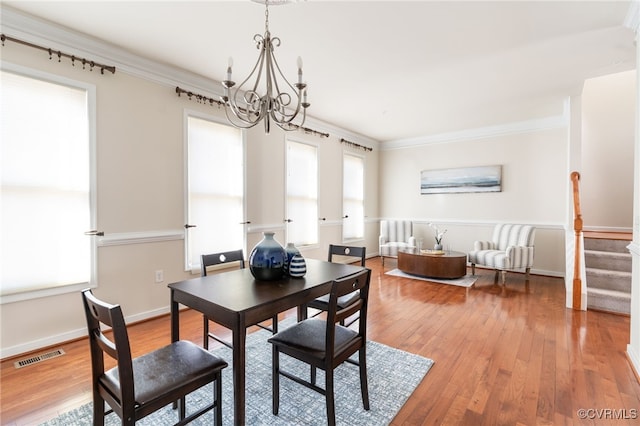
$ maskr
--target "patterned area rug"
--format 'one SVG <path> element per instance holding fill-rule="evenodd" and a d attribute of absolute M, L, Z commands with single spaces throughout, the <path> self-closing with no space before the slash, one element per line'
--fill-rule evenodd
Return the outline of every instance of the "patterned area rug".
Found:
<path fill-rule="evenodd" d="M 395 276 L 425 281 L 446 284 L 459 286 L 464 287 L 470 287 L 474 285 L 477 280 L 476 276 L 471 275 L 467 275 L 461 278 L 455 279 L 438 279 L 409 274 L 402 271 L 398 269 L 392 269 L 384 274 Z"/>
<path fill-rule="evenodd" d="M 432 366 L 434 361 L 369 340 L 367 344 L 367 359 L 370 401 L 370 411 L 363 410 L 360 389 L 358 367 L 349 363 L 343 363 L 335 372 L 336 420 L 338 425 L 388 425 Z M 271 414 L 271 345 L 267 342 L 270 332 L 259 330 L 247 336 L 246 384 L 247 388 L 246 425 L 326 425 L 325 400 L 323 396 L 286 378 L 281 378 L 280 408 L 278 417 Z M 223 425 L 233 425 L 233 395 L 231 350 L 223 346 L 212 352 L 225 359 L 230 365 L 223 370 Z M 87 404 L 42 424 L 48 426 L 92 425 L 92 408 L 91 404 Z M 140 425 L 168 425 L 177 422 L 177 413 L 169 406 L 146 417 L 136 424 Z M 210 385 L 198 390 L 187 397 L 188 412 L 209 403 L 212 391 Z M 296 374 L 308 374 L 309 366 L 281 354 L 281 365 Z M 214 415 L 209 412 L 194 421 L 191 425 L 212 425 Z M 111 413 L 105 420 L 105 425 L 120 425 L 119 417 Z M 290 318 L 280 323 L 281 329 L 292 323 L 294 319 Z M 318 383 L 324 385 L 323 371 L 318 370 Z"/>

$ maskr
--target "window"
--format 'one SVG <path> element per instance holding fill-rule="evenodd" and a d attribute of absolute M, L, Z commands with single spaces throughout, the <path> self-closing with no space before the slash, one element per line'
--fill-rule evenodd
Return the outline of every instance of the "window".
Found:
<path fill-rule="evenodd" d="M 318 244 L 318 180 L 317 147 L 310 145 L 289 140 L 287 144 L 287 172 L 286 189 L 287 241 L 298 246 Z"/>
<path fill-rule="evenodd" d="M 364 158 L 349 154 L 344 154 L 343 165 L 343 212 L 344 216 L 343 223 L 343 241 L 364 238 Z"/>
<path fill-rule="evenodd" d="M 201 262 L 199 257 L 203 254 L 244 248 L 245 243 L 243 222 L 244 214 L 244 144 L 241 130 L 188 114 L 187 119 L 187 180 L 186 224 L 195 226 L 188 229 L 185 241 L 186 247 L 186 270 L 199 270 Z"/>
<path fill-rule="evenodd" d="M 3 64 L 0 76 L 2 85 L 1 106 L 2 122 L 1 131 L 1 194 L 2 216 L 1 220 L 2 244 L 1 293 L 3 303 L 76 290 L 94 282 L 95 260 L 95 239 L 84 235 L 95 226 L 93 207 L 93 136 L 92 116 L 95 88 L 41 73 Z"/>

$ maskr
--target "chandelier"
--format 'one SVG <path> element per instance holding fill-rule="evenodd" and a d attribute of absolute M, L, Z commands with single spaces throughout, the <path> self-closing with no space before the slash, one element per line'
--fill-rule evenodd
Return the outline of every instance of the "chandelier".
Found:
<path fill-rule="evenodd" d="M 280 38 L 271 36 L 269 29 L 269 4 L 271 0 L 262 0 L 265 4 L 265 30 L 264 35 L 256 34 L 254 40 L 260 52 L 257 62 L 249 75 L 241 84 L 234 88 L 236 84 L 232 79 L 232 72 L 233 60 L 229 58 L 226 80 L 222 81 L 224 94 L 221 98 L 225 105 L 225 111 L 228 121 L 236 128 L 251 128 L 264 120 L 265 133 L 269 134 L 272 121 L 283 130 L 294 130 L 303 124 L 306 118 L 306 110 L 310 105 L 307 101 L 307 90 L 302 78 L 302 60 L 299 56 L 297 60 L 298 74 L 298 82 L 292 85 L 284 76 L 274 55 L 274 48 L 280 46 Z M 294 125 L 293 120 L 301 114 L 301 121 Z M 248 82 L 255 78 L 254 84 Z M 263 94 L 259 94 L 259 90 L 263 90 Z"/>

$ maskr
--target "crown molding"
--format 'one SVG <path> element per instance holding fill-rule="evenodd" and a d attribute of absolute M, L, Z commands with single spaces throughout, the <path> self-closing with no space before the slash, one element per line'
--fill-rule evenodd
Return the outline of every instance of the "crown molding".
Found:
<path fill-rule="evenodd" d="M 107 42 L 67 28 L 50 21 L 44 20 L 0 4 L 0 31 L 5 34 L 31 43 L 42 45 L 81 57 L 87 57 L 116 67 L 117 72 L 121 72 L 174 89 L 177 85 L 197 93 L 216 99 L 220 98 L 223 94 L 220 82 L 183 69 L 162 64 L 134 54 Z M 344 137 L 375 149 L 379 147 L 378 141 L 362 135 L 338 127 L 314 118 L 308 115 L 305 125 L 327 133 L 333 136 Z"/>
<path fill-rule="evenodd" d="M 491 126 L 444 133 L 429 136 L 385 142 L 380 149 L 385 150 L 400 149 L 416 147 L 435 144 L 449 143 L 461 141 L 483 139 L 508 135 L 534 132 L 567 127 L 569 123 L 568 112 L 565 105 L 565 110 L 562 115 L 551 116 L 542 118 Z"/>

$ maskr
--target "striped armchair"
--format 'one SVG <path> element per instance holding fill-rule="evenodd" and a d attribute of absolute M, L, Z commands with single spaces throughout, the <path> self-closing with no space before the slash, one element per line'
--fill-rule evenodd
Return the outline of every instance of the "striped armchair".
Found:
<path fill-rule="evenodd" d="M 412 222 L 408 220 L 381 220 L 380 223 L 379 248 L 379 254 L 382 259 L 382 266 L 384 266 L 384 257 L 397 257 L 398 249 L 411 247 L 415 247 L 415 239 L 412 233 Z"/>
<path fill-rule="evenodd" d="M 475 274 L 475 264 L 485 266 L 496 270 L 496 280 L 498 271 L 502 271 L 502 283 L 505 283 L 507 270 L 525 269 L 527 280 L 534 260 L 534 249 L 535 227 L 528 225 L 506 224 L 497 224 L 493 232 L 493 236 L 491 241 L 475 241 L 474 246 L 474 250 L 468 253 L 468 258 L 472 268 L 472 274 Z"/>

